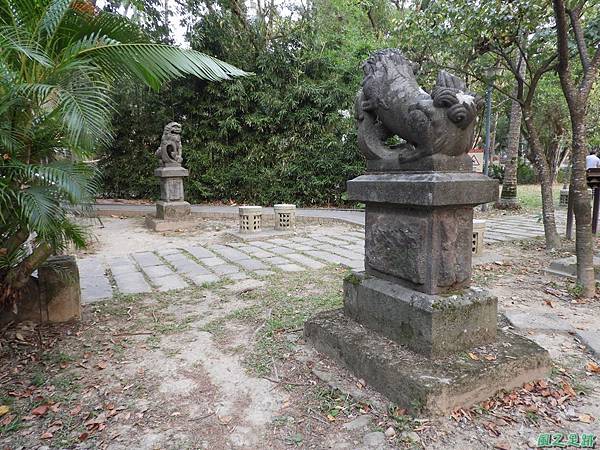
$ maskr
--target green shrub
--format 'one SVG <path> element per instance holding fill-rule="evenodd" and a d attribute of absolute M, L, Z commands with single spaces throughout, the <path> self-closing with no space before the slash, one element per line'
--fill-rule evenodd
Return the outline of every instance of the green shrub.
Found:
<path fill-rule="evenodd" d="M 523 160 L 520 160 L 518 164 L 517 173 L 517 178 L 518 184 L 536 184 L 540 182 L 537 176 L 533 167 L 529 164 Z"/>

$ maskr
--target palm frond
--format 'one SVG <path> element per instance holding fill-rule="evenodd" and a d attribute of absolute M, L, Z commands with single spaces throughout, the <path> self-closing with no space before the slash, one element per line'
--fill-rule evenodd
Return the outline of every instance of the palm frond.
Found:
<path fill-rule="evenodd" d="M 53 191 L 48 189 L 44 186 L 32 186 L 19 192 L 17 196 L 17 203 L 23 220 L 29 224 L 30 231 L 35 231 L 39 234 L 46 234 L 53 229 L 54 218 L 61 215 L 60 205 L 56 201 L 52 193 Z"/>
<path fill-rule="evenodd" d="M 51 60 L 35 42 L 31 37 L 26 35 L 24 30 L 16 29 L 11 26 L 0 26 L 0 54 L 6 52 L 13 51 L 24 55 L 28 58 L 35 61 L 43 66 L 47 67 L 51 66 Z"/>
<path fill-rule="evenodd" d="M 192 50 L 188 50 L 161 44 L 106 42 L 81 50 L 80 54 L 92 58 L 104 70 L 108 71 L 114 76 L 123 76 L 124 69 L 131 76 L 139 78 L 152 88 L 157 89 L 166 81 L 188 75 L 192 75 L 202 79 L 213 81 L 229 80 L 235 77 L 247 76 L 251 74 L 203 53 Z"/>
<path fill-rule="evenodd" d="M 63 123 L 69 136 L 69 140 L 77 146 L 94 148 L 97 144 L 105 145 L 110 142 L 111 136 L 109 129 L 112 113 L 112 100 L 110 96 L 110 87 L 104 82 L 81 76 L 76 80 L 71 79 L 62 84 L 56 92 L 59 99 L 59 108 Z"/>
<path fill-rule="evenodd" d="M 52 0 L 48 5 L 46 10 L 40 22 L 40 29 L 46 34 L 46 38 L 50 41 L 62 21 L 68 13 L 70 11 L 73 0 Z"/>

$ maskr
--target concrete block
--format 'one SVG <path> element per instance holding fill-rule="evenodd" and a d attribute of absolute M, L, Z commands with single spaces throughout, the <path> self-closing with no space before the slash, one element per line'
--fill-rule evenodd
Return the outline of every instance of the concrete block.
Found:
<path fill-rule="evenodd" d="M 304 336 L 316 349 L 344 365 L 358 377 L 364 379 L 366 383 L 380 392 L 393 402 L 412 412 L 424 412 L 432 414 L 445 414 L 457 408 L 467 408 L 492 396 L 500 390 L 511 390 L 533 380 L 544 378 L 550 374 L 552 365 L 547 351 L 531 341 L 512 333 L 498 330 L 496 343 L 472 349 L 475 354 L 493 355 L 496 360 L 488 361 L 482 357 L 477 361 L 456 354 L 434 358 L 413 352 L 344 316 L 341 309 L 320 314 L 304 323 Z"/>
<path fill-rule="evenodd" d="M 355 272 L 344 279 L 344 312 L 348 317 L 414 351 L 428 355 L 436 356 L 464 350 L 477 346 L 493 342 L 496 336 L 497 312 L 497 299 L 482 290 L 477 291 L 469 289 L 459 294 L 445 296 L 424 294 L 384 280 L 366 275 L 360 272 Z"/>

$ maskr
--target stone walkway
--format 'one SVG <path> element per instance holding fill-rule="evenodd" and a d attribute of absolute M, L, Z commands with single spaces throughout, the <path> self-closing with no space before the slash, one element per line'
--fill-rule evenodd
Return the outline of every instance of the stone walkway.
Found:
<path fill-rule="evenodd" d="M 514 215 L 500 216 L 486 219 L 486 242 L 497 242 L 544 237 L 543 223 L 539 217 L 530 215 Z M 331 219 L 356 225 L 364 226 L 365 222 L 364 211 L 358 210 L 303 208 L 298 208 L 296 216 L 317 219 Z M 155 209 L 154 205 L 101 204 L 94 207 L 103 214 L 119 214 L 142 215 L 154 213 Z M 219 215 L 230 218 L 236 218 L 238 214 L 238 208 L 234 206 L 214 206 L 192 205 L 192 212 L 199 215 Z M 559 234 L 563 233 L 566 221 L 566 211 L 558 209 L 555 213 Z M 263 208 L 264 214 L 273 214 L 273 208 Z"/>
<path fill-rule="evenodd" d="M 181 248 L 169 248 L 153 252 L 147 251 L 106 259 L 100 255 L 78 260 L 83 302 L 88 303 L 111 297 L 115 294 L 134 294 L 155 291 L 167 291 L 184 288 L 190 285 L 202 286 L 225 278 L 237 281 L 268 276 L 276 272 L 294 272 L 322 268 L 329 264 L 340 264 L 353 269 L 362 269 L 364 265 L 364 233 L 350 231 L 341 236 L 324 231 L 303 237 L 274 238 L 262 241 L 254 241 L 247 243 L 231 243 L 224 245 L 211 245 L 204 247 L 192 245 Z"/>
<path fill-rule="evenodd" d="M 190 285 L 201 285 L 217 282 L 226 278 L 234 281 L 261 278 L 277 272 L 293 272 L 321 268 L 328 264 L 340 264 L 352 269 L 362 269 L 364 265 L 364 232 L 351 231 L 341 236 L 325 229 L 316 233 L 310 233 L 303 237 L 282 237 L 244 243 L 215 244 L 204 247 L 193 245 L 154 251 L 147 251 L 106 259 L 99 255 L 79 260 L 83 302 L 88 303 L 111 297 L 116 294 L 133 294 L 149 292 L 154 290 L 167 291 L 184 288 Z M 492 217 L 486 221 L 485 242 L 490 243 L 539 237 L 543 236 L 543 224 L 534 216 L 511 216 Z M 353 224 L 364 225 L 364 212 L 355 210 L 298 209 L 299 216 L 335 219 Z M 155 208 L 148 205 L 96 205 L 103 213 L 112 212 L 117 214 L 124 211 L 138 215 Z M 237 207 L 192 206 L 196 213 L 224 214 L 224 216 L 237 215 Z M 564 222 L 564 216 L 557 215 L 558 223 Z"/>
<path fill-rule="evenodd" d="M 485 241 L 491 243 L 535 238 L 544 236 L 544 229 L 542 221 L 537 216 L 527 215 L 510 215 L 491 218 L 486 220 Z M 556 214 L 557 227 L 560 235 L 563 232 L 566 221 L 566 213 L 557 211 Z"/>

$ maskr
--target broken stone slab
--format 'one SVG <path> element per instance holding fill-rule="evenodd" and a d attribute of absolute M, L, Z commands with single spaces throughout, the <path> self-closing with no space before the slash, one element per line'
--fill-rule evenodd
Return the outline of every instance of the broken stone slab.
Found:
<path fill-rule="evenodd" d="M 577 267 L 576 256 L 559 259 L 552 261 L 549 267 L 545 271 L 547 274 L 574 279 L 576 279 L 577 273 Z M 595 269 L 596 277 L 596 281 L 600 282 L 600 257 L 593 257 L 593 264 Z"/>
<path fill-rule="evenodd" d="M 579 339 L 588 349 L 596 358 L 600 358 L 600 331 L 577 331 L 576 334 Z"/>
<path fill-rule="evenodd" d="M 526 312 L 519 310 L 506 310 L 504 315 L 510 324 L 517 329 L 535 331 L 573 332 L 574 330 L 572 326 L 566 321 L 561 319 L 554 314 L 548 313 L 544 313 L 536 311 Z"/>
<path fill-rule="evenodd" d="M 198 221 L 190 216 L 186 217 L 185 216 L 177 218 L 163 219 L 155 217 L 147 216 L 145 222 L 146 227 L 153 231 L 159 232 L 183 230 L 196 228 L 198 225 Z"/>
<path fill-rule="evenodd" d="M 363 429 L 367 427 L 370 423 L 371 419 L 369 415 L 364 414 L 349 422 L 346 423 L 341 427 L 345 430 L 350 431 L 354 431 Z"/>
<path fill-rule="evenodd" d="M 402 407 L 414 412 L 421 410 L 436 414 L 444 414 L 457 408 L 468 407 L 485 400 L 501 390 L 510 390 L 532 380 L 544 378 L 550 373 L 552 365 L 548 352 L 532 341 L 512 333 L 498 329 L 496 342 L 471 352 L 495 356 L 495 360 L 489 361 L 482 358 L 474 360 L 461 353 L 434 358 L 415 353 L 346 317 L 340 309 L 319 314 L 305 323 L 304 336 L 316 349 L 344 365 L 357 376 L 362 378 L 371 386 Z"/>
<path fill-rule="evenodd" d="M 347 316 L 367 327 L 417 352 L 434 356 L 463 350 L 493 342 L 496 336 L 497 322 L 497 298 L 488 294 L 485 290 L 472 288 L 453 295 L 431 295 L 412 290 L 394 283 L 367 275 L 363 272 L 354 272 L 344 280 L 344 311 Z"/>

